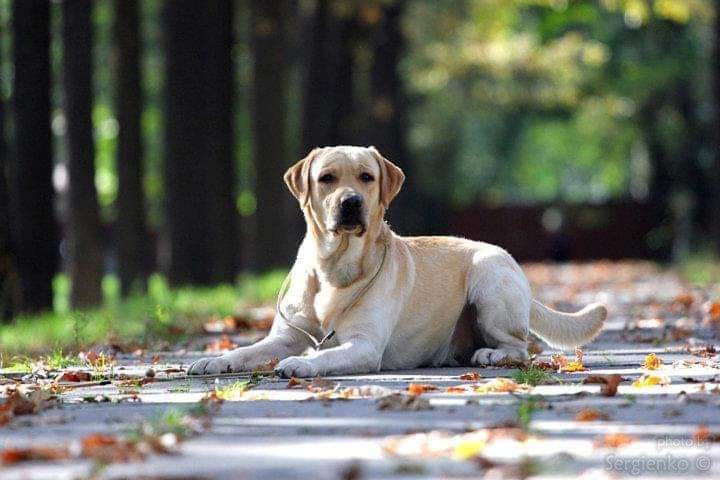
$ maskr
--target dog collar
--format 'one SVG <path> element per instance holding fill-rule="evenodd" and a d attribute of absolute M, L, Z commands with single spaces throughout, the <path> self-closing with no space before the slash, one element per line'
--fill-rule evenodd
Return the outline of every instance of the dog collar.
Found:
<path fill-rule="evenodd" d="M 336 330 L 332 329 L 320 340 L 309 332 L 301 327 L 292 323 L 285 315 L 281 307 L 281 303 L 286 293 L 289 286 L 292 270 L 285 278 L 281 286 L 276 305 L 276 311 L 285 321 L 288 326 L 305 335 L 310 341 L 316 351 L 319 351 L 326 342 L 333 338 Z M 340 318 L 348 311 L 357 304 L 362 297 L 373 285 L 380 273 L 385 262 L 388 248 L 387 243 L 385 243 L 381 261 L 375 273 L 368 282 L 358 293 L 352 301 L 341 312 L 339 316 Z"/>

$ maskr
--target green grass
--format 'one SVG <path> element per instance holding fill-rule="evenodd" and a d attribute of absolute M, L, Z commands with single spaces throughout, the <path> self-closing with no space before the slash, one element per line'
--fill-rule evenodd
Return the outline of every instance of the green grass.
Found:
<path fill-rule="evenodd" d="M 535 395 L 520 400 L 518 404 L 517 413 L 516 411 L 518 425 L 525 430 L 528 430 L 534 414 L 537 410 L 541 408 L 543 401 L 543 396 Z"/>
<path fill-rule="evenodd" d="M 211 288 L 190 288 L 170 289 L 162 276 L 154 275 L 150 278 L 146 295 L 120 299 L 116 279 L 109 277 L 104 280 L 105 303 L 102 308 L 83 311 L 73 311 L 68 308 L 69 285 L 65 276 L 59 276 L 54 283 L 55 294 L 54 311 L 32 316 L 19 316 L 9 325 L 0 325 L 0 352 L 4 353 L 6 366 L 14 355 L 46 355 L 53 363 L 69 365 L 70 357 L 61 352 L 77 352 L 94 345 L 112 342 L 117 342 L 125 346 L 147 346 L 158 340 L 178 341 L 195 332 L 212 316 L 221 317 L 241 312 L 245 305 L 273 302 L 286 272 L 275 271 L 259 276 L 241 274 L 236 284 L 219 286 Z"/>
<path fill-rule="evenodd" d="M 720 258 L 715 254 L 709 251 L 703 251 L 691 254 L 688 258 L 678 264 L 677 267 L 682 276 L 686 278 L 690 283 L 698 285 L 707 285 L 720 283 Z"/>
<path fill-rule="evenodd" d="M 544 383 L 550 378 L 549 374 L 544 370 L 536 366 L 532 365 L 527 368 L 517 370 L 513 372 L 512 377 L 517 383 L 522 383 L 534 386 Z"/>

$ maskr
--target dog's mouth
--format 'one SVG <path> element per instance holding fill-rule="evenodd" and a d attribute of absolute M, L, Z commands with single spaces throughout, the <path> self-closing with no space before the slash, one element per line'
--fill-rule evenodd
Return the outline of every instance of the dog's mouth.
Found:
<path fill-rule="evenodd" d="M 330 230 L 333 234 L 354 234 L 360 236 L 364 234 L 366 230 L 366 226 L 362 220 L 358 218 L 345 218 L 337 221 L 334 225 Z"/>

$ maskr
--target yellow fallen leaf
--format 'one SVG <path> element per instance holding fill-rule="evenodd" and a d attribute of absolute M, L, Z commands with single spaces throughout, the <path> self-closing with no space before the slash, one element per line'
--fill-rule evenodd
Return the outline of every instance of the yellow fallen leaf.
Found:
<path fill-rule="evenodd" d="M 589 370 L 585 367 L 584 367 L 582 363 L 577 361 L 569 361 L 563 366 L 558 369 L 558 372 L 572 373 L 577 372 L 581 372 Z"/>
<path fill-rule="evenodd" d="M 671 383 L 670 379 L 667 377 L 652 375 L 643 375 L 642 377 L 632 383 L 632 387 L 639 388 L 667 385 Z"/>
<path fill-rule="evenodd" d="M 645 357 L 644 362 L 642 367 L 648 370 L 656 370 L 660 368 L 663 364 L 661 358 L 657 357 L 655 353 L 650 353 Z"/>
<path fill-rule="evenodd" d="M 488 440 L 486 432 L 479 432 L 480 434 L 465 437 L 457 443 L 454 449 L 453 456 L 458 459 L 465 460 L 478 456 L 488 443 Z"/>

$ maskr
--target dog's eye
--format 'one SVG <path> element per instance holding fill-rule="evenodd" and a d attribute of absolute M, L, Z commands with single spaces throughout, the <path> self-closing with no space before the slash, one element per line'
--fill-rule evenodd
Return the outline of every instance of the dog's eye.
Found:
<path fill-rule="evenodd" d="M 334 181 L 336 179 L 335 178 L 332 174 L 328 173 L 325 174 L 319 177 L 318 181 L 321 183 L 330 183 Z"/>
<path fill-rule="evenodd" d="M 360 175 L 360 180 L 366 183 L 371 182 L 375 179 L 374 178 L 371 174 L 365 172 Z"/>

